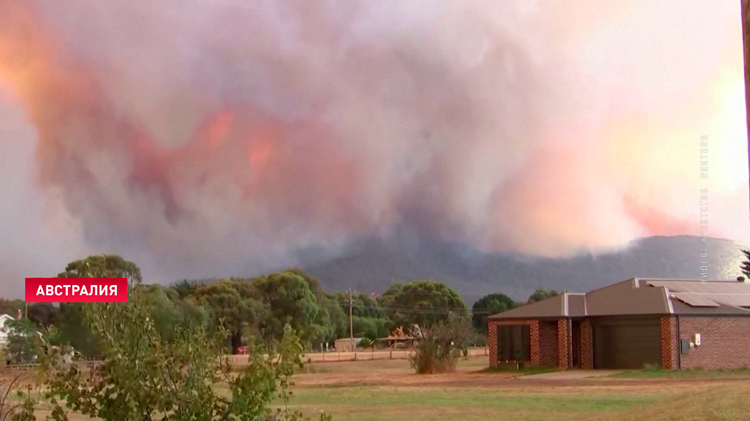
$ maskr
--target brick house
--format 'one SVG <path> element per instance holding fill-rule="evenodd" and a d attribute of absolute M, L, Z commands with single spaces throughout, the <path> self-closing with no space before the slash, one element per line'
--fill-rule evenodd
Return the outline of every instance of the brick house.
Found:
<path fill-rule="evenodd" d="M 720 281 L 645 279 L 634 278 L 585 293 L 568 293 L 499 313 L 488 318 L 489 330 L 488 341 L 490 366 L 521 362 L 527 365 L 556 366 L 562 369 L 575 368 L 642 368 L 646 366 L 658 366 L 668 369 L 706 368 L 710 369 L 750 367 L 750 283 L 739 281 Z"/>

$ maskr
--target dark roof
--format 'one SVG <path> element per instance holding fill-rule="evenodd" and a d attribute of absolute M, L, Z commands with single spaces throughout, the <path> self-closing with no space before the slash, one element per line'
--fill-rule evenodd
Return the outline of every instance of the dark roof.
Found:
<path fill-rule="evenodd" d="M 557 318 L 588 316 L 652 315 L 669 314 L 695 314 L 750 315 L 750 283 L 738 281 L 716 281 L 681 279 L 646 279 L 634 278 L 584 293 L 565 293 L 534 303 L 521 306 L 489 317 L 490 320 L 517 319 Z"/>

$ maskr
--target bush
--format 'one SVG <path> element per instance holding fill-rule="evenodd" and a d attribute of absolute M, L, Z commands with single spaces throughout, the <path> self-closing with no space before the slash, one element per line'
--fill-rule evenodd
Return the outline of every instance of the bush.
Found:
<path fill-rule="evenodd" d="M 419 374 L 426 374 L 450 372 L 455 371 L 456 363 L 471 341 L 474 335 L 470 320 L 465 316 L 451 314 L 447 321 L 439 321 L 428 327 L 420 329 L 420 333 L 413 353 L 409 358 L 411 367 Z"/>
<path fill-rule="evenodd" d="M 271 414 L 270 403 L 279 397 L 284 405 L 284 411 L 278 409 L 275 420 L 299 420 L 302 414 L 288 409 L 290 378 L 296 367 L 301 365 L 300 356 L 302 347 L 296 334 L 287 325 L 281 340 L 271 348 L 251 349 L 247 368 L 232 373 L 232 368 L 224 356 L 223 345 L 228 335 L 224 329 L 217 329 L 215 334 L 208 335 L 205 324 L 190 325 L 177 330 L 169 342 L 162 336 L 149 315 L 149 306 L 141 289 L 134 288 L 129 291 L 129 301 L 125 303 L 100 303 L 83 305 L 86 320 L 102 351 L 104 361 L 96 370 L 96 376 L 85 375 L 76 364 L 69 364 L 61 357 L 66 350 L 54 349 L 43 359 L 43 367 L 46 372 L 46 396 L 52 406 L 52 418 L 58 421 L 67 420 L 63 406 L 90 417 L 114 421 L 147 420 L 211 420 L 215 419 L 262 420 Z M 230 392 L 220 394 L 217 389 L 226 387 Z"/>

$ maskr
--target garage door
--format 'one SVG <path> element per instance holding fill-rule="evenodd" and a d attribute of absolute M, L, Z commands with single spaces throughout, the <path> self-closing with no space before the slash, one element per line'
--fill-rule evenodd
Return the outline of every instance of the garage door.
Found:
<path fill-rule="evenodd" d="M 647 365 L 661 365 L 661 329 L 660 318 L 651 319 L 607 319 L 596 321 L 593 325 L 594 367 L 599 368 L 620 369 L 618 368 L 639 369 Z"/>

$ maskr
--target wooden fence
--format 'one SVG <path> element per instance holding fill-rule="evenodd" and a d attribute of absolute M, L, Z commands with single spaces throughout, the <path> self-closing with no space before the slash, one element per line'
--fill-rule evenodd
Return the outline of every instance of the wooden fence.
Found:
<path fill-rule="evenodd" d="M 409 350 L 388 350 L 364 349 L 353 352 L 316 352 L 303 354 L 302 359 L 304 363 L 313 362 L 327 362 L 360 361 L 385 360 L 406 360 L 413 351 Z M 230 361 L 233 366 L 242 366 L 248 363 L 248 355 L 227 355 L 226 358 Z M 468 356 L 473 357 L 486 356 L 490 355 L 487 347 L 468 348 Z M 39 368 L 39 364 L 15 364 L 5 368 L 15 370 L 33 370 Z M 77 361 L 76 364 L 83 368 L 88 368 L 102 361 L 95 360 Z"/>
<path fill-rule="evenodd" d="M 353 352 L 316 352 L 303 354 L 302 359 L 304 363 L 315 362 L 364 361 L 381 360 L 406 360 L 413 351 L 409 350 L 386 350 L 364 349 Z M 227 357 L 233 366 L 241 366 L 248 363 L 248 355 L 232 355 Z M 468 356 L 472 357 L 485 356 L 489 356 L 489 349 L 485 347 L 468 348 Z"/>

